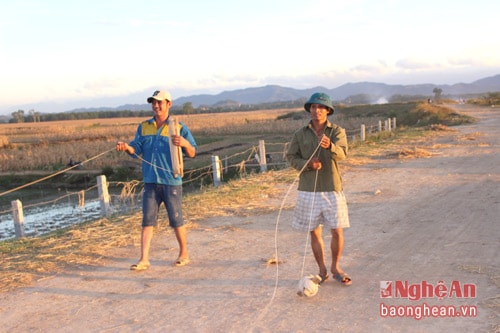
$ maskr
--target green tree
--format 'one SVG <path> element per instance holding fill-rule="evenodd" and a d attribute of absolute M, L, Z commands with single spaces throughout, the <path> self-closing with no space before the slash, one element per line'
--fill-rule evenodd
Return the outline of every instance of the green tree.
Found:
<path fill-rule="evenodd" d="M 194 108 L 193 107 L 192 102 L 185 102 L 183 105 L 183 113 L 189 115 L 193 113 L 194 112 Z"/>
<path fill-rule="evenodd" d="M 435 101 L 438 102 L 440 101 L 442 93 L 442 89 L 441 89 L 437 87 L 433 89 L 434 97 Z"/>
<path fill-rule="evenodd" d="M 30 109 L 28 112 L 29 115 L 28 120 L 32 122 L 40 122 L 40 113 L 35 111 L 34 109 Z"/>
<path fill-rule="evenodd" d="M 16 123 L 20 123 L 24 122 L 24 110 L 19 110 L 15 112 L 12 112 L 12 117 L 13 121 L 12 122 Z"/>

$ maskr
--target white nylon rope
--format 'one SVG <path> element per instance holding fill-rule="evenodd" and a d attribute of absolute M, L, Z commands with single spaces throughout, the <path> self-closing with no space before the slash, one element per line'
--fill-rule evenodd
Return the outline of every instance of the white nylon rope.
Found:
<path fill-rule="evenodd" d="M 254 322 L 258 323 L 262 321 L 261 320 L 267 313 L 277 293 L 279 278 L 279 269 L 278 246 L 278 239 L 277 241 L 279 223 L 284 204 L 291 190 L 299 178 L 301 173 L 307 168 L 308 164 L 319 149 L 320 147 L 320 142 L 304 165 L 288 188 L 286 193 L 281 203 L 276 222 L 275 226 L 274 245 L 274 252 L 276 268 L 275 281 L 273 292 L 271 298 L 265 307 L 261 310 L 259 315 Z"/>
<path fill-rule="evenodd" d="M 8 194 L 21 189 L 46 180 L 58 175 L 66 172 L 92 160 L 96 159 L 110 152 L 115 150 L 115 148 L 114 148 L 107 151 L 101 153 L 82 162 L 68 168 L 59 171 L 55 173 L 42 178 L 26 184 L 1 193 L 0 192 L 0 197 L 4 195 Z"/>
<path fill-rule="evenodd" d="M 309 163 L 319 149 L 321 144 L 320 142 L 311 155 L 297 175 L 292 183 L 289 187 L 282 201 L 278 214 L 275 227 L 274 247 L 276 266 L 276 274 L 274 291 L 270 301 L 270 304 L 276 296 L 279 278 L 279 271 L 278 248 L 278 242 L 277 238 L 278 234 L 278 228 L 282 210 L 283 210 L 284 204 L 292 188 L 296 182 L 299 178 L 301 173 L 306 169 Z M 316 191 L 316 184 L 318 171 L 316 171 L 316 179 L 314 188 Z M 308 240 L 309 233 L 307 233 L 306 248 Z M 305 261 L 305 254 L 304 256 L 304 263 Z M 312 223 L 309 221 L 309 225 Z M 312 207 L 311 210 L 312 212 Z"/>
<path fill-rule="evenodd" d="M 310 214 L 308 226 L 308 231 L 306 234 L 306 241 L 304 245 L 304 252 L 302 266 L 300 275 L 300 279 L 304 274 L 306 258 L 309 241 L 310 229 L 312 222 L 312 218 L 314 207 L 316 197 L 316 193 L 318 177 L 319 170 L 317 169 L 316 168 L 314 187 L 313 192 L 313 196 L 311 204 Z M 319 148 L 321 144 L 321 139 L 319 139 L 319 143 L 317 148 L 316 149 L 314 153 L 313 151 L 312 157 L 316 152 L 317 150 L 318 154 L 318 158 L 319 156 Z M 326 125 L 323 130 L 322 137 L 324 134 L 326 129 Z M 333 132 L 330 132 L 330 137 L 332 133 Z"/>
<path fill-rule="evenodd" d="M 279 276 L 278 243 L 277 239 L 279 222 L 284 205 L 284 201 L 285 202 L 292 188 L 301 174 L 307 167 L 309 163 L 317 152 L 319 157 L 319 149 L 321 146 L 321 141 L 320 139 L 317 146 L 300 171 L 292 183 L 289 187 L 283 199 L 279 210 L 275 227 L 274 246 L 275 257 L 276 265 L 276 274 L 274 290 L 271 299 L 269 303 L 266 307 L 270 305 L 274 299 L 276 295 L 278 286 Z M 304 248 L 304 253 L 302 267 L 301 272 L 301 276 L 303 275 L 305 264 L 306 256 L 309 240 L 309 231 L 306 234 L 306 240 Z M 312 215 L 314 204 L 315 196 L 313 196 L 313 200 L 311 204 L 311 212 L 309 221 L 308 230 L 309 230 L 312 222 Z M 318 169 L 316 172 L 314 187 L 314 193 L 316 193 L 317 184 L 318 176 Z M 329 135 L 330 141 L 333 130 L 331 130 Z M 326 134 L 325 133 L 326 127 L 324 127 L 322 135 Z"/>
<path fill-rule="evenodd" d="M 133 155 L 138 159 L 143 162 L 147 164 L 148 164 L 154 168 L 165 171 L 169 173 L 173 174 L 173 171 L 168 169 L 163 168 L 148 161 L 144 159 L 140 156 L 138 154 L 134 153 Z"/>
<path fill-rule="evenodd" d="M 308 227 L 308 231 L 306 234 L 306 241 L 304 245 L 304 252 L 302 266 L 300 276 L 301 278 L 304 274 L 306 259 L 307 252 L 309 241 L 310 229 L 312 222 L 312 218 L 314 207 L 316 196 L 316 190 L 319 170 L 316 170 L 314 188 L 313 192 L 313 196 L 311 204 L 310 214 Z"/>

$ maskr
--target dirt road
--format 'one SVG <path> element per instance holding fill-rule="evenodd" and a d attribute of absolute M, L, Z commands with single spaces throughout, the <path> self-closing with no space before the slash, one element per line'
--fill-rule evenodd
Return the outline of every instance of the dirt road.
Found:
<path fill-rule="evenodd" d="M 171 266 L 177 250 L 172 233 L 153 239 L 152 268 L 140 273 L 127 270 L 139 253 L 137 247 L 119 248 L 110 252 L 102 267 L 80 267 L 37 282 L 29 287 L 0 295 L 0 321 L 5 332 L 340 332 L 500 332 L 500 230 L 499 226 L 500 206 L 500 109 L 456 107 L 479 119 L 478 123 L 457 128 L 428 140 L 419 147 L 432 153 L 433 157 L 407 159 L 381 158 L 371 163 L 351 168 L 344 174 L 346 195 L 349 201 L 351 228 L 346 230 L 343 269 L 353 277 L 353 286 L 345 287 L 332 280 L 321 286 L 318 294 L 311 298 L 298 297 L 295 292 L 296 283 L 303 274 L 318 273 L 305 235 L 290 229 L 291 208 L 265 215 L 239 216 L 206 220 L 190 232 L 192 264 L 178 269 Z M 392 298 L 381 298 L 381 281 L 392 281 Z M 444 306 L 452 306 L 460 314 L 452 317 L 441 312 Z M 267 265 L 266 260 L 273 258 L 276 248 L 280 265 Z M 295 189 L 286 199 L 287 207 L 293 205 Z M 411 286 L 403 289 L 405 281 Z"/>

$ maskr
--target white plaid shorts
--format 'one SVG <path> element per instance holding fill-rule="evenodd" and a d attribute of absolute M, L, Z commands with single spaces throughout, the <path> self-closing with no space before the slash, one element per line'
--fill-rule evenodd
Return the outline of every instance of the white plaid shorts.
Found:
<path fill-rule="evenodd" d="M 311 192 L 299 191 L 296 205 L 292 222 L 292 227 L 300 231 L 314 231 L 321 223 L 331 229 L 344 228 L 350 227 L 347 203 L 345 196 L 342 192 Z"/>

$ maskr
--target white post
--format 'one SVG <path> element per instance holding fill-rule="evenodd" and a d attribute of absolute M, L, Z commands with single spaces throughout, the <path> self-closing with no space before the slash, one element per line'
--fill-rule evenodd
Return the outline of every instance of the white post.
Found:
<path fill-rule="evenodd" d="M 107 216 L 109 216 L 111 212 L 110 205 L 110 196 L 109 196 L 107 184 L 105 175 L 99 175 L 101 176 L 97 176 L 97 181 L 99 197 L 101 210 L 101 215 L 102 217 Z"/>
<path fill-rule="evenodd" d="M 16 238 L 21 238 L 25 236 L 24 218 L 23 211 L 22 202 L 19 200 L 13 200 L 15 201 L 11 201 L 12 215 L 13 213 L 14 222 L 15 234 Z"/>
<path fill-rule="evenodd" d="M 212 156 L 212 161 L 213 179 L 213 183 L 214 187 L 218 187 L 221 183 L 221 172 L 220 167 L 219 156 Z"/>
<path fill-rule="evenodd" d="M 393 126 L 392 126 L 395 131 L 396 129 L 396 117 L 393 117 L 392 121 L 393 119 Z"/>
<path fill-rule="evenodd" d="M 361 133 L 360 135 L 361 141 L 365 141 L 366 137 L 366 129 L 365 124 L 361 124 Z"/>
<path fill-rule="evenodd" d="M 378 132 L 381 133 L 382 131 L 382 122 L 380 119 L 378 122 Z"/>
<path fill-rule="evenodd" d="M 267 171 L 266 151 L 265 146 L 265 141 L 263 140 L 259 140 L 259 154 L 261 158 L 259 163 L 261 172 L 263 172 Z"/>
<path fill-rule="evenodd" d="M 387 119 L 388 131 L 391 131 L 391 118 L 389 118 Z"/>

